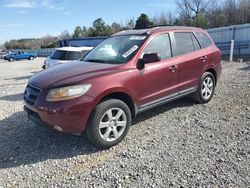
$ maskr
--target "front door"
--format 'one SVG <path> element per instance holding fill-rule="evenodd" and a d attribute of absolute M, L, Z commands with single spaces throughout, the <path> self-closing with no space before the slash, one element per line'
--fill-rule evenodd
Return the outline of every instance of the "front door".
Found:
<path fill-rule="evenodd" d="M 162 99 L 167 96 L 177 92 L 176 83 L 177 76 L 175 69 L 177 61 L 173 57 L 172 59 L 172 54 L 170 38 L 168 33 L 164 33 L 150 38 L 149 41 L 145 47 L 142 54 L 140 56 L 141 58 L 144 54 L 157 53 L 161 56 L 161 61 L 153 63 L 145 64 L 144 69 L 138 70 L 139 86 L 140 94 L 139 98 L 140 102 L 140 105 L 145 105 L 151 102 L 158 101 Z"/>

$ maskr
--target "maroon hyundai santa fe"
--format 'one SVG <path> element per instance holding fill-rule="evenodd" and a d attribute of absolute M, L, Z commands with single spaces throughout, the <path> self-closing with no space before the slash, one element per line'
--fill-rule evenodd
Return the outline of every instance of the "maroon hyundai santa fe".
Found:
<path fill-rule="evenodd" d="M 30 79 L 24 94 L 24 109 L 27 111 L 29 119 L 37 124 L 46 126 L 61 132 L 80 134 L 85 132 L 87 136 L 93 143 L 102 148 L 108 148 L 117 144 L 123 140 L 129 129 L 132 120 L 137 114 L 147 110 L 184 96 L 191 95 L 198 103 L 205 103 L 211 100 L 213 96 L 216 84 L 221 74 L 221 52 L 215 45 L 206 31 L 198 28 L 184 27 L 170 27 L 156 27 L 151 29 L 122 31 L 105 40 L 96 47 L 85 57 L 83 61 L 64 64 L 52 67 L 36 74 Z"/>

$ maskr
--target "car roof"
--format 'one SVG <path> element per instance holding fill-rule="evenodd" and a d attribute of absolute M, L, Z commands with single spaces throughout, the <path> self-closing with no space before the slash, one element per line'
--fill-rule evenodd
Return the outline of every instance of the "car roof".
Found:
<path fill-rule="evenodd" d="M 183 30 L 198 31 L 203 31 L 201 30 L 203 29 L 194 27 L 178 26 L 162 26 L 158 27 L 155 27 L 146 29 L 142 29 L 126 30 L 122 31 L 117 33 L 111 36 L 128 35 L 150 35 L 157 32 L 166 31 L 179 31 Z"/>
<path fill-rule="evenodd" d="M 69 47 L 64 47 L 56 48 L 56 50 L 71 51 L 75 51 L 80 52 L 84 50 L 91 50 L 94 48 L 92 47 L 88 47 L 84 46 L 80 47 L 75 47 L 67 46 Z"/>

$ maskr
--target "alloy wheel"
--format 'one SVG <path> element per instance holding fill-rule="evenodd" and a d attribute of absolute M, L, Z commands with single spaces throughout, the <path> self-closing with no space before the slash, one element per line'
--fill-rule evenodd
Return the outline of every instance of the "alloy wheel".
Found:
<path fill-rule="evenodd" d="M 202 85 L 201 91 L 202 97 L 206 100 L 208 100 L 211 96 L 213 93 L 214 88 L 214 84 L 212 78 L 210 77 L 206 77 L 203 82 Z"/>
<path fill-rule="evenodd" d="M 117 140 L 123 133 L 126 127 L 127 123 L 127 118 L 125 112 L 120 108 L 112 108 L 108 110 L 107 110 L 102 117 L 100 122 L 99 125 L 99 133 L 102 139 L 108 142 L 111 142 Z"/>

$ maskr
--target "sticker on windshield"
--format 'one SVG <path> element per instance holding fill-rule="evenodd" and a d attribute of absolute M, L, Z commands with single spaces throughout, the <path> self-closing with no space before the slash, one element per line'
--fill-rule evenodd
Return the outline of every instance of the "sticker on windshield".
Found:
<path fill-rule="evenodd" d="M 145 36 L 132 36 L 131 35 L 130 40 L 143 40 L 147 37 Z"/>
<path fill-rule="evenodd" d="M 121 56 L 124 58 L 126 58 L 138 49 L 138 47 L 139 46 L 135 45 L 126 52 Z"/>

